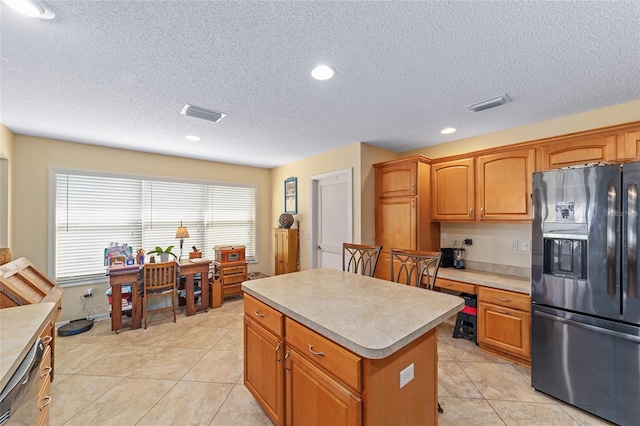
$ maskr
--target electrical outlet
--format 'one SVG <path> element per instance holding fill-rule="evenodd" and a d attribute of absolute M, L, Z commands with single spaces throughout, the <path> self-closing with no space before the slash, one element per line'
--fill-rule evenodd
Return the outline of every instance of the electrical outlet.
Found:
<path fill-rule="evenodd" d="M 474 245 L 473 244 L 473 240 L 471 239 L 464 239 L 464 244 L 468 246 Z"/>
<path fill-rule="evenodd" d="M 414 364 L 412 363 L 407 367 L 400 372 L 400 388 L 402 388 L 414 378 Z"/>
<path fill-rule="evenodd" d="M 521 243 L 521 250 L 524 251 L 530 251 L 531 249 L 531 241 L 529 240 L 522 240 Z"/>
<path fill-rule="evenodd" d="M 86 291 L 86 295 L 85 293 L 84 297 L 88 298 L 92 297 L 93 293 L 93 288 L 88 288 Z"/>
<path fill-rule="evenodd" d="M 511 239 L 510 242 L 510 249 L 513 250 L 518 250 L 518 240 L 516 239 Z"/>

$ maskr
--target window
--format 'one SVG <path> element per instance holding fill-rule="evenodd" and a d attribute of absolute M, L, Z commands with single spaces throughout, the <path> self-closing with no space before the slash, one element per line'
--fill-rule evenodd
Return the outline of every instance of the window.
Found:
<path fill-rule="evenodd" d="M 171 245 L 175 246 L 173 252 L 180 256 L 179 240 L 174 239 L 176 230 L 181 223 L 188 228 L 190 237 L 184 241 L 183 259 L 194 245 L 202 251 L 204 257 L 213 258 L 213 246 L 218 245 L 246 245 L 245 254 L 248 261 L 256 260 L 256 212 L 257 188 L 252 185 L 184 182 L 123 176 L 91 174 L 85 172 L 54 171 L 54 208 L 53 221 L 55 231 L 53 237 L 52 275 L 60 285 L 79 284 L 102 278 L 105 274 L 104 250 L 110 242 L 127 243 L 135 251 L 142 247 L 146 253 L 159 245 L 164 249 Z"/>

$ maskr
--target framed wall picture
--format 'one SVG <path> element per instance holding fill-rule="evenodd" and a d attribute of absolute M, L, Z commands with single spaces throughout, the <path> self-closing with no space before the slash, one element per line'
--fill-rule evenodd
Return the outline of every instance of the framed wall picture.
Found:
<path fill-rule="evenodd" d="M 297 214 L 297 178 L 291 177 L 284 180 L 284 187 L 285 213 Z"/>

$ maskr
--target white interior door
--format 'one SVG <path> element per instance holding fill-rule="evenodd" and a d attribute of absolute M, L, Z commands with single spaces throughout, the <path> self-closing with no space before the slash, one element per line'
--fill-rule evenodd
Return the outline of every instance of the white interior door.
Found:
<path fill-rule="evenodd" d="M 352 242 L 353 226 L 352 170 L 348 169 L 332 173 L 312 177 L 312 187 L 314 207 L 312 220 L 313 226 L 313 251 L 315 255 L 311 267 L 318 268 L 325 267 L 342 270 L 342 243 L 347 242 Z"/>

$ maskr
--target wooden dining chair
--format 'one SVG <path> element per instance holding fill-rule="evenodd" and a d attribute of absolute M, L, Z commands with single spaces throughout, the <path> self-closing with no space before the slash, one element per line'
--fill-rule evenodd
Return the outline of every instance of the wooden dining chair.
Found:
<path fill-rule="evenodd" d="M 391 248 L 390 253 L 390 265 L 391 281 L 401 283 L 431 290 L 433 289 L 439 268 L 442 252 L 417 251 Z"/>
<path fill-rule="evenodd" d="M 343 271 L 348 272 L 365 275 L 372 277 L 376 274 L 375 273 L 379 256 L 382 246 L 370 245 L 363 245 L 347 243 L 343 243 L 343 250 L 342 267 Z"/>
<path fill-rule="evenodd" d="M 390 271 L 391 281 L 426 289 L 433 290 L 440 264 L 442 252 L 416 251 L 392 248 L 390 251 Z M 437 409 L 439 413 L 443 413 L 443 409 L 438 401 Z"/>
<path fill-rule="evenodd" d="M 143 272 L 143 310 L 144 328 L 147 328 L 148 317 L 150 313 L 172 310 L 174 324 L 176 321 L 177 275 L 178 273 L 176 261 L 170 261 L 161 263 L 148 263 L 144 265 Z M 150 309 L 148 307 L 150 298 L 166 297 L 171 295 L 171 306 L 164 306 L 160 308 Z"/>

